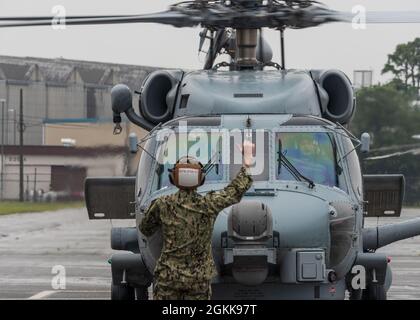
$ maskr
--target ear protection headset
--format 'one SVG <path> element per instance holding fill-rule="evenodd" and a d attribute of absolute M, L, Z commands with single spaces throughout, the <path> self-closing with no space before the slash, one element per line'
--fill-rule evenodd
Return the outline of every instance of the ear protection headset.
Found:
<path fill-rule="evenodd" d="M 169 169 L 169 179 L 171 183 L 181 189 L 189 190 L 194 189 L 204 184 L 205 180 L 205 173 L 204 166 L 198 160 L 193 157 L 188 156 L 184 156 L 179 159 L 174 166 L 173 169 Z"/>

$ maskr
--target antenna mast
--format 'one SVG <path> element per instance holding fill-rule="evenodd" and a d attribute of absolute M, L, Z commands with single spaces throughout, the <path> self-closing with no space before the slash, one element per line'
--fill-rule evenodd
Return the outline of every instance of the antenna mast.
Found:
<path fill-rule="evenodd" d="M 281 69 L 284 70 L 285 70 L 285 51 L 284 34 L 284 28 L 280 28 L 280 39 L 281 57 Z"/>

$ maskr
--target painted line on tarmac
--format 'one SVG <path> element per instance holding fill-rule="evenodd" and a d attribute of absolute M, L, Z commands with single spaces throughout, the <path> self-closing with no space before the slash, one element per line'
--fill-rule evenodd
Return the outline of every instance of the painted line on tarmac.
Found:
<path fill-rule="evenodd" d="M 61 293 L 108 293 L 111 291 L 109 290 L 69 290 L 65 289 L 67 290 L 58 290 L 54 292 Z"/>
<path fill-rule="evenodd" d="M 42 291 L 28 298 L 28 300 L 37 300 L 45 298 L 59 291 L 50 290 L 46 290 L 48 291 Z"/>
<path fill-rule="evenodd" d="M 63 294 L 82 293 L 80 294 L 87 293 L 94 293 L 92 294 L 99 293 L 108 293 L 111 291 L 107 290 L 108 291 L 102 290 L 45 290 L 47 291 L 42 291 L 28 298 L 28 300 L 38 300 L 46 298 L 54 294 Z M 56 298 L 59 299 L 63 299 L 61 298 Z M 70 299 L 68 298 L 63 298 L 66 299 Z M 73 299 L 77 299 L 79 298 L 75 298 Z"/>

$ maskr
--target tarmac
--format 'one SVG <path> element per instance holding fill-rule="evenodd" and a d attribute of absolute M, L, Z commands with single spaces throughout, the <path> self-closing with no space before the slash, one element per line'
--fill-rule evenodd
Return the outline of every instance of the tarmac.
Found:
<path fill-rule="evenodd" d="M 110 292 L 111 274 L 108 260 L 114 252 L 110 248 L 110 230 L 112 226 L 134 226 L 134 220 L 100 220 L 92 221 L 88 220 L 86 209 L 68 209 L 54 212 L 16 214 L 0 216 L 0 299 L 110 299 Z M 420 299 L 420 237 L 399 241 L 380 250 L 387 253 L 392 259 L 391 265 L 393 272 L 393 285 L 388 293 L 388 299 Z M 371 226 L 401 221 L 420 216 L 420 209 L 404 209 L 401 218 L 368 219 L 366 225 Z"/>

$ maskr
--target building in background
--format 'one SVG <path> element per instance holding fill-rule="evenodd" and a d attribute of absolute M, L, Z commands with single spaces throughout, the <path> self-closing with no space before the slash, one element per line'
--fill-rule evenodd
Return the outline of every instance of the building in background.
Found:
<path fill-rule="evenodd" d="M 51 146 L 23 146 L 24 160 L 24 190 L 26 199 L 32 199 L 34 193 L 38 193 L 41 201 L 44 194 L 50 195 L 53 199 L 58 196 L 62 199 L 79 199 L 83 198 L 84 180 L 87 176 L 118 176 L 125 175 L 126 171 L 127 154 L 128 150 L 124 147 L 77 147 Z M 19 146 L 5 146 L 3 182 L 4 187 L 3 199 L 17 199 L 19 195 Z"/>
<path fill-rule="evenodd" d="M 355 89 L 359 89 L 372 86 L 373 84 L 373 71 L 371 70 L 355 70 L 354 73 L 353 86 L 354 84 Z"/>
<path fill-rule="evenodd" d="M 112 117 L 110 93 L 112 86 L 118 83 L 124 83 L 134 90 L 140 89 L 143 80 L 150 72 L 156 69 L 150 67 L 57 59 L 24 58 L 5 56 L 0 56 L 0 99 L 6 99 L 5 126 L 5 145 L 11 145 L 16 144 L 18 135 L 16 122 L 19 118 L 19 91 L 23 89 L 25 133 L 24 131 L 24 145 L 39 145 L 48 144 L 44 138 L 45 124 L 52 124 L 48 127 L 70 127 L 69 123 L 93 123 L 97 126 L 103 123 L 112 123 Z M 138 103 L 133 100 L 134 106 Z"/>
<path fill-rule="evenodd" d="M 24 170 L 24 184 L 26 193 L 35 188 L 47 191 L 61 191 L 65 189 L 75 194 L 83 190 L 83 181 L 86 176 L 111 175 L 132 175 L 135 171 L 135 166 L 140 155 L 131 155 L 128 151 L 128 135 L 134 131 L 140 139 L 146 132 L 126 120 L 122 124 L 124 131 L 119 135 L 113 135 L 113 128 L 110 92 L 114 84 L 123 83 L 127 85 L 133 90 L 139 90 L 143 81 L 148 74 L 156 69 L 151 67 L 58 59 L 0 56 L 0 100 L 4 98 L 5 110 L 1 123 L 1 132 L 3 144 L 1 161 L 1 194 L 4 199 L 18 199 L 19 195 L 18 183 L 19 173 L 18 151 L 19 137 L 18 125 L 19 117 L 20 92 L 23 88 L 23 110 L 24 132 L 23 136 Z M 58 184 L 59 176 L 63 181 L 68 180 L 68 185 Z M 133 106 L 138 104 L 138 99 L 134 96 Z"/>

